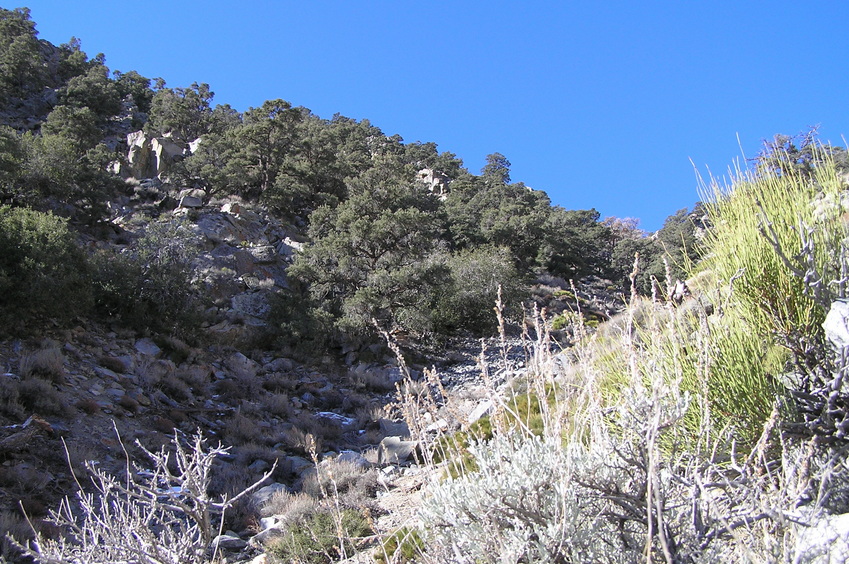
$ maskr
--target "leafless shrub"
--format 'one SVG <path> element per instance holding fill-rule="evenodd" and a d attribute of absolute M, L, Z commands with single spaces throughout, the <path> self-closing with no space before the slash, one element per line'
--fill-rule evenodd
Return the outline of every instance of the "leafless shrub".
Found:
<path fill-rule="evenodd" d="M 173 442 L 174 451 L 147 452 L 153 466 L 152 471 L 138 467 L 131 471 L 128 458 L 126 475 L 120 480 L 90 465 L 96 493 L 86 493 L 80 488 L 76 505 L 67 497 L 57 511 L 52 512 L 52 518 L 68 530 L 68 535 L 56 540 L 37 535 L 38 544 L 25 552 L 40 561 L 103 563 L 126 562 L 175 564 L 208 562 L 211 540 L 220 529 L 222 514 L 261 484 L 267 476 L 229 499 L 215 500 L 208 493 L 212 471 L 216 458 L 228 450 L 221 447 L 208 448 L 199 434 L 185 442 L 176 437 Z M 177 473 L 170 470 L 172 458 L 175 462 Z"/>
<path fill-rule="evenodd" d="M 207 374 L 200 370 L 177 370 L 174 375 L 188 385 L 192 391 L 199 395 L 205 395 L 210 384 L 209 379 Z"/>
<path fill-rule="evenodd" d="M 131 413 L 137 413 L 141 407 L 138 401 L 126 394 L 118 398 L 117 404 L 126 410 Z"/>
<path fill-rule="evenodd" d="M 223 432 L 223 436 L 230 444 L 239 445 L 252 442 L 257 442 L 263 435 L 262 429 L 258 427 L 255 421 L 239 413 L 237 413 L 227 421 Z"/>
<path fill-rule="evenodd" d="M 168 397 L 178 402 L 183 402 L 191 400 L 194 396 L 188 385 L 182 380 L 171 375 L 169 377 L 163 378 L 159 381 L 158 386 Z"/>
<path fill-rule="evenodd" d="M 292 378 L 280 373 L 272 373 L 262 382 L 262 386 L 265 390 L 273 393 L 290 392 L 294 390 L 297 381 L 292 379 Z"/>
<path fill-rule="evenodd" d="M 10 379 L 3 377 L 4 381 L 2 386 L 0 386 L 0 414 L 12 419 L 24 419 L 26 411 L 24 407 L 20 402 L 19 385 L 19 381 Z"/>
<path fill-rule="evenodd" d="M 302 492 L 316 498 L 330 497 L 338 498 L 343 505 L 355 507 L 359 506 L 374 492 L 377 482 L 375 472 L 350 461 L 334 459 L 323 460 L 315 469 L 306 476 L 301 487 Z"/>
<path fill-rule="evenodd" d="M 5 510 L 0 511 L 0 562 L 7 560 L 11 562 L 19 558 L 23 554 L 18 546 L 28 543 L 34 536 L 31 528 L 17 511 Z"/>
<path fill-rule="evenodd" d="M 308 454 L 312 450 L 316 451 L 321 450 L 323 445 L 321 439 L 316 437 L 307 431 L 296 425 L 292 425 L 287 427 L 280 433 L 279 440 L 282 443 L 290 450 L 302 454 Z"/>

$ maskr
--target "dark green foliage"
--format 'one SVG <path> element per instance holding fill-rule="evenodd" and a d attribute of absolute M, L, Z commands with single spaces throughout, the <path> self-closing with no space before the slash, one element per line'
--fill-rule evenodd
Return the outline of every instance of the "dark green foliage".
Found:
<path fill-rule="evenodd" d="M 22 99 L 39 92 L 46 83 L 47 78 L 42 60 L 41 47 L 38 40 L 34 22 L 30 18 L 30 10 L 26 8 L 19 8 L 12 10 L 0 9 L 0 104 L 8 104 L 17 99 Z"/>
<path fill-rule="evenodd" d="M 544 233 L 537 256 L 537 264 L 549 273 L 568 278 L 578 277 L 589 274 L 598 274 L 605 270 L 609 260 L 606 250 L 606 242 L 610 235 L 609 228 L 599 221 L 600 215 L 595 209 L 585 210 L 567 210 L 558 206 L 550 207 L 549 215 L 544 226 Z"/>
<path fill-rule="evenodd" d="M 85 73 L 70 79 L 60 94 L 60 103 L 75 108 L 87 108 L 97 117 L 100 125 L 104 125 L 107 119 L 118 114 L 121 110 L 121 94 L 114 81 L 108 78 L 109 69 L 104 65 L 100 64 L 93 64 Z"/>
<path fill-rule="evenodd" d="M 20 190 L 20 185 L 21 167 L 24 160 L 24 150 L 22 146 L 20 136 L 11 128 L 4 126 L 0 126 L 0 202 L 9 202 Z"/>
<path fill-rule="evenodd" d="M 375 320 L 385 329 L 425 332 L 432 330 L 431 316 L 438 286 L 447 274 L 445 266 L 432 258 L 440 246 L 439 235 L 441 231 L 437 200 L 404 177 L 404 170 L 388 160 L 382 165 L 352 182 L 349 188 L 354 195 L 334 209 L 325 205 L 312 214 L 309 234 L 313 244 L 298 255 L 290 273 L 310 285 L 310 293 L 317 304 L 340 319 L 340 326 L 353 331 L 364 331 Z"/>
<path fill-rule="evenodd" d="M 652 292 L 652 277 L 656 280 L 661 294 L 665 293 L 666 283 L 674 284 L 676 279 L 685 280 L 691 265 L 697 261 L 699 249 L 694 218 L 703 215 L 701 204 L 697 204 L 692 212 L 684 208 L 667 218 L 662 228 L 653 236 L 649 236 L 634 227 L 629 230 L 620 225 L 610 230 L 615 239 L 610 260 L 610 276 L 624 288 L 628 287 L 630 283 L 629 277 L 633 270 L 635 254 L 639 253 L 639 267 L 636 281 L 638 290 L 647 295 Z M 671 279 L 667 281 L 665 258 L 668 265 Z"/>
<path fill-rule="evenodd" d="M 139 240 L 131 252 L 122 255 L 103 250 L 92 257 L 95 304 L 99 313 L 140 329 L 151 329 L 181 333 L 189 330 L 198 318 L 198 303 L 192 292 L 191 273 L 191 262 L 197 252 L 198 246 L 197 238 L 185 224 L 175 221 L 167 223 L 153 223 L 148 226 L 145 236 Z"/>
<path fill-rule="evenodd" d="M 139 113 L 146 114 L 150 111 L 152 100 L 155 93 L 151 87 L 151 80 L 134 71 L 123 73 L 119 71 L 114 71 L 115 85 L 122 100 L 128 96 L 132 99 Z"/>
<path fill-rule="evenodd" d="M 817 142 L 817 127 L 793 136 L 779 134 L 775 135 L 772 140 L 764 141 L 762 151 L 754 158 L 757 174 L 761 176 L 772 174 L 779 176 L 792 175 L 800 175 L 807 178 L 812 178 L 816 167 L 825 165 L 836 166 L 838 170 L 844 171 L 849 169 L 849 154 L 846 149 L 841 147 L 823 146 Z"/>
<path fill-rule="evenodd" d="M 97 61 L 89 62 L 87 55 L 81 48 L 81 42 L 77 37 L 72 37 L 69 42 L 59 46 L 59 61 L 57 71 L 59 78 L 62 82 L 66 82 L 72 78 L 86 74 L 94 62 L 95 65 Z M 97 58 L 95 59 L 102 59 L 102 55 Z"/>
<path fill-rule="evenodd" d="M 384 540 L 374 556 L 376 561 L 380 564 L 388 563 L 397 564 L 403 564 L 416 561 L 425 552 L 425 544 L 418 530 L 407 527 L 403 527 Z"/>
<path fill-rule="evenodd" d="M 0 315 L 4 329 L 13 332 L 20 330 L 35 319 L 48 318 L 66 321 L 78 314 L 85 312 L 91 302 L 87 284 L 87 272 L 85 259 L 75 243 L 74 236 L 68 229 L 66 221 L 53 215 L 20 208 L 0 207 Z"/>
<path fill-rule="evenodd" d="M 497 153 L 493 153 L 486 156 L 487 164 L 481 169 L 481 175 L 485 182 L 495 185 L 505 185 L 509 184 L 511 180 L 510 175 L 510 168 L 511 164 L 504 155 Z"/>
<path fill-rule="evenodd" d="M 579 210 L 571 211 L 552 206 L 545 192 L 530 189 L 522 183 L 509 184 L 509 163 L 499 154 L 489 156 L 490 161 L 481 177 L 464 176 L 453 183 L 445 204 L 451 240 L 459 248 L 472 248 L 483 245 L 509 248 L 514 261 L 521 271 L 528 272 L 538 270 L 569 278 L 600 272 L 607 267 L 606 243 L 608 236 L 607 228 L 598 221 L 600 215 L 594 210 Z"/>
<path fill-rule="evenodd" d="M 55 108 L 47 117 L 46 121 L 42 125 L 42 133 L 46 136 L 60 136 L 73 142 L 78 152 L 83 152 L 95 146 L 102 137 L 102 132 L 98 124 L 98 116 L 87 106 L 79 107 L 60 105 Z"/>
<path fill-rule="evenodd" d="M 493 312 L 500 287 L 502 302 L 511 307 L 521 299 L 522 293 L 521 277 L 510 256 L 509 250 L 502 248 L 482 247 L 459 252 L 446 258 L 449 276 L 440 289 L 436 313 L 436 323 L 441 332 L 450 334 L 462 330 L 470 331 L 475 334 L 490 334 L 497 328 L 497 318 Z"/>
<path fill-rule="evenodd" d="M 102 145 L 83 151 L 79 145 L 79 141 L 61 134 L 34 135 L 26 132 L 20 139 L 24 157 L 10 196 L 14 202 L 44 209 L 60 209 L 62 213 L 92 223 L 103 216 L 106 195 L 114 191 L 121 181 L 105 170 L 106 163 L 111 159 L 111 153 Z"/>
<path fill-rule="evenodd" d="M 145 129 L 150 133 L 158 135 L 171 134 L 173 139 L 184 142 L 188 142 L 198 138 L 209 131 L 211 125 L 212 111 L 210 103 L 214 95 L 210 90 L 208 84 L 193 83 L 190 88 L 165 88 L 158 90 L 152 98 L 149 116 Z"/>

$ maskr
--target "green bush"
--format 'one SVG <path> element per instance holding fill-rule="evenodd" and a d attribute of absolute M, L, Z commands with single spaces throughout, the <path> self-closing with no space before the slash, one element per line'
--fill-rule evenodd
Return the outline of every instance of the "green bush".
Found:
<path fill-rule="evenodd" d="M 277 559 L 284 562 L 323 563 L 335 562 L 353 555 L 357 551 L 353 539 L 373 534 L 371 527 L 363 514 L 359 511 L 352 509 L 345 509 L 337 513 L 324 511 L 311 514 L 302 518 L 298 524 L 290 528 L 284 536 L 273 541 L 268 547 L 268 552 Z"/>
<path fill-rule="evenodd" d="M 811 245 L 814 251 L 813 264 L 806 265 L 821 273 L 834 270 L 841 243 L 846 234 L 840 205 L 824 214 L 819 202 L 832 201 L 840 203 L 844 187 L 832 159 L 824 154 L 810 176 L 792 168 L 780 176 L 770 171 L 758 176 L 750 174 L 741 176 L 730 189 L 714 185 L 711 203 L 706 206 L 713 225 L 705 241 L 705 261 L 700 270 L 710 270 L 721 285 L 732 289 L 728 298 L 748 325 L 750 330 L 761 336 L 774 338 L 791 352 L 799 368 L 806 371 L 821 358 L 823 337 L 822 324 L 825 313 L 806 292 L 803 281 L 792 273 L 764 234 L 771 229 L 778 244 L 789 256 L 796 256 L 802 245 L 798 227 L 811 228 Z"/>
<path fill-rule="evenodd" d="M 4 328 L 13 332 L 31 326 L 33 320 L 48 318 L 66 322 L 74 316 L 86 312 L 91 304 L 85 257 L 77 245 L 73 234 L 69 231 L 66 221 L 49 213 L 43 213 L 21 208 L 0 207 L 0 317 L 3 321 Z"/>
<path fill-rule="evenodd" d="M 173 331 L 180 333 L 189 332 L 199 318 L 199 303 L 191 278 L 191 261 L 198 252 L 198 239 L 187 225 L 178 221 L 162 223 L 152 223 L 147 227 L 147 231 L 130 252 L 120 254 L 110 251 L 97 252 L 92 258 L 95 302 L 99 313 L 137 328 Z"/>
<path fill-rule="evenodd" d="M 493 333 L 496 329 L 497 319 L 492 310 L 498 297 L 500 288 L 503 303 L 508 304 L 519 302 L 522 288 L 519 274 L 512 261 L 509 250 L 505 248 L 480 247 L 472 250 L 462 251 L 447 257 L 446 262 L 449 273 L 448 279 L 441 288 L 436 310 L 436 326 L 443 332 L 449 333 L 464 330 L 477 334 Z"/>
<path fill-rule="evenodd" d="M 374 556 L 375 560 L 378 564 L 405 564 L 409 562 L 413 562 L 423 554 L 425 549 L 425 544 L 419 531 L 408 527 L 403 527 L 385 539 Z"/>

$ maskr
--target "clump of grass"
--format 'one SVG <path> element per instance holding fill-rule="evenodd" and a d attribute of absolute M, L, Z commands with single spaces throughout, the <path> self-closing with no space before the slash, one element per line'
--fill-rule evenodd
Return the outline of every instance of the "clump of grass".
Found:
<path fill-rule="evenodd" d="M 64 360 L 64 356 L 58 348 L 51 347 L 45 348 L 29 353 L 23 355 L 20 361 L 20 373 L 23 378 L 37 377 L 51 382 L 60 383 L 64 383 L 65 377 Z"/>
<path fill-rule="evenodd" d="M 363 505 L 376 489 L 377 481 L 375 472 L 350 461 L 334 459 L 324 460 L 316 466 L 315 472 L 310 472 L 305 478 L 301 487 L 302 492 L 316 498 L 332 497 L 339 500 L 342 504 L 355 507 Z"/>
<path fill-rule="evenodd" d="M 294 413 L 292 404 L 288 395 L 284 393 L 276 393 L 269 395 L 263 399 L 263 407 L 266 412 L 275 417 L 285 420 L 290 418 Z"/>
<path fill-rule="evenodd" d="M 19 385 L 19 381 L 10 379 L 0 386 L 0 414 L 13 419 L 21 419 L 25 413 L 25 408 L 20 402 Z"/>
<path fill-rule="evenodd" d="M 127 367 L 124 361 L 118 358 L 104 355 L 104 356 L 99 357 L 98 362 L 99 365 L 112 371 L 118 374 L 122 374 L 127 371 Z"/>
<path fill-rule="evenodd" d="M 68 403 L 65 394 L 55 389 L 52 384 L 43 380 L 36 378 L 21 382 L 18 386 L 19 403 L 23 406 L 25 411 L 39 414 L 45 416 L 69 417 L 73 416 L 73 409 Z"/>
<path fill-rule="evenodd" d="M 90 398 L 84 398 L 77 401 L 75 407 L 84 413 L 86 413 L 89 415 L 93 415 L 96 413 L 100 413 L 100 405 L 94 399 Z"/>
<path fill-rule="evenodd" d="M 284 491 L 276 493 L 269 499 L 267 503 L 260 508 L 260 514 L 265 517 L 272 516 L 277 516 L 288 523 L 294 523 L 300 520 L 304 517 L 317 511 L 319 507 L 320 503 L 316 498 L 305 493 L 299 493 L 291 494 Z"/>
<path fill-rule="evenodd" d="M 374 557 L 375 561 L 379 564 L 404 564 L 416 561 L 421 558 L 425 550 L 425 543 L 418 529 L 407 527 L 403 527 L 384 539 L 380 546 L 375 550 Z"/>

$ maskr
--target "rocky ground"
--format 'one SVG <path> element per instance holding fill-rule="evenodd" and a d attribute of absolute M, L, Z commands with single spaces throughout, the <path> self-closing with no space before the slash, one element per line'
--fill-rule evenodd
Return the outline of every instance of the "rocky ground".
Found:
<path fill-rule="evenodd" d="M 212 487 L 215 493 L 232 495 L 277 465 L 265 488 L 228 518 L 228 527 L 242 542 L 232 542 L 234 561 L 255 555 L 247 541 L 279 524 L 265 507 L 274 492 L 300 492 L 317 465 L 351 463 L 374 481 L 365 489 L 378 532 L 387 533 L 405 522 L 413 511 L 415 495 L 430 476 L 416 462 L 415 444 L 396 404 L 395 384 L 401 381 L 402 372 L 388 356 L 383 362 L 308 366 L 270 352 L 248 356 L 230 347 L 193 348 L 175 339 L 157 340 L 88 324 L 37 339 L 0 342 L 0 367 L 3 371 L 0 440 L 0 503 L 7 525 L 21 504 L 37 526 L 47 529 L 47 512 L 74 489 L 74 475 L 85 477 L 85 461 L 95 461 L 98 467 L 117 476 L 126 470 L 125 450 L 135 462 L 146 462 L 140 446 L 154 451 L 172 441 L 175 431 L 188 436 L 200 430 L 211 443 L 219 441 L 231 448 L 229 456 L 220 460 Z M 443 431 L 468 423 L 489 409 L 477 362 L 480 344 L 472 340 L 442 361 L 441 382 L 453 397 L 451 411 L 433 421 L 432 429 Z M 485 353 L 493 366 L 507 366 L 493 372 L 494 381 L 503 382 L 523 370 L 524 354 L 521 341 L 513 341 L 504 355 L 493 340 Z M 425 390 L 426 380 L 414 366 L 411 373 Z"/>

